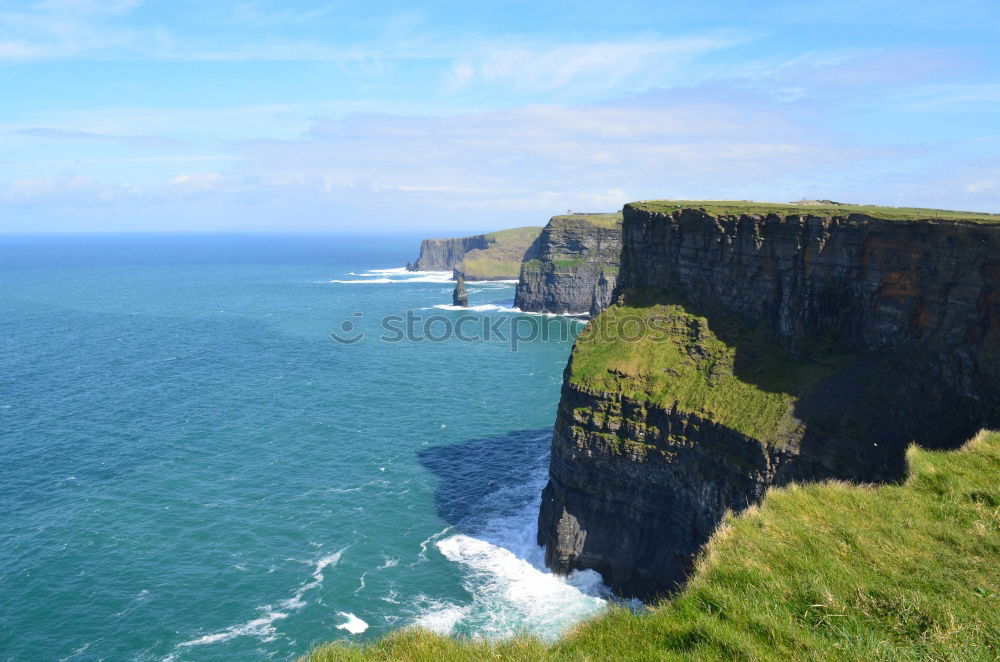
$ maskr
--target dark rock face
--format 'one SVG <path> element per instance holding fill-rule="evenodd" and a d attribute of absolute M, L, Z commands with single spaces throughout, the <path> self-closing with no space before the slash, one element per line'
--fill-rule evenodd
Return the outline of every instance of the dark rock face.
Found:
<path fill-rule="evenodd" d="M 996 407 L 1000 366 L 1000 226 L 942 221 L 884 221 L 861 215 L 831 218 L 793 216 L 785 219 L 746 216 L 717 219 L 690 208 L 671 214 L 650 213 L 626 205 L 620 288 L 677 288 L 693 301 L 714 301 L 750 320 L 765 322 L 788 341 L 826 339 L 853 351 L 911 347 L 935 366 L 948 384 L 963 394 Z"/>
<path fill-rule="evenodd" d="M 599 570 L 607 584 L 623 595 L 650 598 L 669 591 L 687 575 L 696 551 L 706 541 L 727 509 L 739 510 L 762 497 L 786 458 L 786 452 L 687 413 L 656 408 L 614 394 L 589 392 L 565 383 L 554 435 L 550 481 L 543 492 L 538 542 L 546 547 L 546 563 L 559 573 L 583 567 Z M 678 445 L 667 441 L 670 435 L 685 439 Z"/>
<path fill-rule="evenodd" d="M 453 305 L 460 307 L 468 307 L 468 295 L 465 286 L 464 278 L 462 276 L 458 276 L 456 285 L 453 294 Z"/>
<path fill-rule="evenodd" d="M 525 256 L 516 290 L 514 305 L 524 311 L 555 313 L 586 313 L 595 314 L 610 304 L 618 272 L 621 247 L 621 228 L 617 223 L 606 221 L 610 214 L 592 215 L 603 219 L 602 223 L 591 222 L 586 214 L 553 217 Z"/>
<path fill-rule="evenodd" d="M 406 264 L 406 268 L 411 271 L 450 271 L 459 265 L 466 254 L 472 250 L 483 249 L 487 248 L 489 242 L 485 235 L 473 235 L 475 236 L 447 239 L 426 239 L 421 242 L 420 255 L 415 262 Z"/>
<path fill-rule="evenodd" d="M 855 357 L 848 365 L 797 400 L 793 416 L 802 424 L 778 444 L 766 444 L 688 411 L 622 397 L 620 393 L 592 392 L 571 382 L 572 362 L 567 368 L 554 434 L 549 483 L 543 494 L 538 535 L 550 566 L 558 572 L 593 567 L 618 593 L 649 599 L 673 592 L 728 509 L 737 512 L 760 500 L 770 486 L 831 478 L 863 482 L 893 481 L 903 477 L 905 447 L 914 441 L 930 447 L 954 448 L 982 428 L 1000 425 L 1000 226 L 938 221 L 893 222 L 857 215 L 838 217 L 714 217 L 690 208 L 665 215 L 625 206 L 621 271 L 616 291 L 670 289 L 692 301 L 712 305 L 771 329 L 776 341 L 806 359 L 819 342 Z"/>

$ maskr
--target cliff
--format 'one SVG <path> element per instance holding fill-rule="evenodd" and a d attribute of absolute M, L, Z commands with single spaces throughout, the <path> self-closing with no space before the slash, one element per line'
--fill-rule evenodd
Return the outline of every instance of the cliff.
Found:
<path fill-rule="evenodd" d="M 1000 216 L 917 210 L 847 206 L 653 202 L 625 205 L 617 304 L 601 313 L 578 340 L 566 371 L 554 436 L 549 482 L 543 494 L 538 536 L 555 571 L 594 567 L 617 592 L 647 599 L 672 592 L 690 571 L 694 557 L 728 511 L 738 512 L 759 501 L 771 486 L 833 478 L 857 482 L 892 482 L 903 478 L 905 448 L 912 440 L 932 448 L 954 448 L 982 427 L 1000 424 Z"/>
<path fill-rule="evenodd" d="M 517 278 L 525 253 L 541 232 L 541 228 L 533 226 L 504 230 L 486 234 L 450 239 L 426 239 L 422 241 L 419 258 L 414 262 L 406 264 L 406 268 L 411 271 L 451 271 L 469 281 L 486 280 L 509 280 Z"/>
<path fill-rule="evenodd" d="M 526 252 L 538 237 L 542 229 L 537 225 L 494 232 L 484 235 L 485 245 L 468 251 L 454 268 L 454 273 L 468 281 L 497 280 L 512 280 L 517 278 Z"/>
<path fill-rule="evenodd" d="M 621 247 L 621 213 L 613 214 L 576 214 L 553 217 L 524 256 L 515 295 L 514 305 L 524 311 L 554 313 L 586 313 L 595 314 L 609 305 L 617 277 Z"/>
<path fill-rule="evenodd" d="M 444 239 L 424 239 L 421 243 L 419 258 L 414 262 L 406 264 L 406 268 L 411 271 L 448 271 L 454 269 L 469 251 L 487 248 L 488 242 L 485 235 L 475 235 L 467 237 Z"/>

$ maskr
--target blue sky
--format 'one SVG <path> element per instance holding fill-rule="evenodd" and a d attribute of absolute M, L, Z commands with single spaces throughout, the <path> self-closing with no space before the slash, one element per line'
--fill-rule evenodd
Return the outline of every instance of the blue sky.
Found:
<path fill-rule="evenodd" d="M 75 0 L 0 2 L 0 231 L 283 230 L 395 230 L 460 231 L 542 223 L 555 212 L 613 210 L 629 200 L 656 198 L 730 198 L 785 201 L 803 198 L 1000 212 L 1000 3 L 995 0 L 924 0 L 569 2 L 315 2 Z"/>

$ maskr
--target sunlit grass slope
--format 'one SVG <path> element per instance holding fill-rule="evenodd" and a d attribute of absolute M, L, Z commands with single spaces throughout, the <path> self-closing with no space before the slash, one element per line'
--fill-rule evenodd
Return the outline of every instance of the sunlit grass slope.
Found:
<path fill-rule="evenodd" d="M 542 231 L 541 227 L 530 226 L 499 231 L 484 235 L 488 242 L 487 248 L 472 250 L 466 254 L 457 269 L 468 280 L 517 279 L 524 254 Z"/>
<path fill-rule="evenodd" d="M 500 643 L 459 640 L 414 630 L 399 632 L 366 647 L 326 644 L 303 659 L 313 662 L 340 660 L 733 660 L 1000 660 L 1000 432 L 983 432 L 959 451 L 933 452 L 912 448 L 908 455 L 910 474 L 905 484 L 871 488 L 835 483 L 813 484 L 772 490 L 760 505 L 726 520 L 708 545 L 687 587 L 673 600 L 637 613 L 616 609 L 578 627 L 552 646 L 527 637 Z"/>
<path fill-rule="evenodd" d="M 776 442 L 787 428 L 795 425 L 791 412 L 798 395 L 834 372 L 835 362 L 799 361 L 772 339 L 763 328 L 755 327 L 732 315 L 714 314 L 711 323 L 706 315 L 677 300 L 673 302 L 666 293 L 655 295 L 628 292 L 623 303 L 606 309 L 587 326 L 574 345 L 569 380 L 589 390 L 617 393 L 640 401 L 695 414 L 767 443 Z"/>

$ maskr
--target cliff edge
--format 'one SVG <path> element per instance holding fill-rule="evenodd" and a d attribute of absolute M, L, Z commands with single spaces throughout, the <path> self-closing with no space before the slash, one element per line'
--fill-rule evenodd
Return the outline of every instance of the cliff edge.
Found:
<path fill-rule="evenodd" d="M 550 566 L 560 573 L 579 568 L 595 568 L 618 593 L 650 599 L 672 592 L 690 571 L 693 559 L 726 514 L 759 502 L 770 486 L 832 478 L 858 482 L 893 482 L 905 476 L 905 447 L 914 441 L 931 448 L 955 448 L 981 428 L 1000 425 L 1000 216 L 846 205 L 777 205 L 731 202 L 650 202 L 625 205 L 620 269 L 614 304 L 594 319 L 576 343 L 565 376 L 553 440 L 550 480 L 543 494 L 538 534 Z"/>
<path fill-rule="evenodd" d="M 595 314 L 609 305 L 617 278 L 621 248 L 621 213 L 609 214 L 576 214 L 556 216 L 551 219 L 525 254 L 515 294 L 514 305 L 524 311 L 552 313 L 584 313 Z"/>

